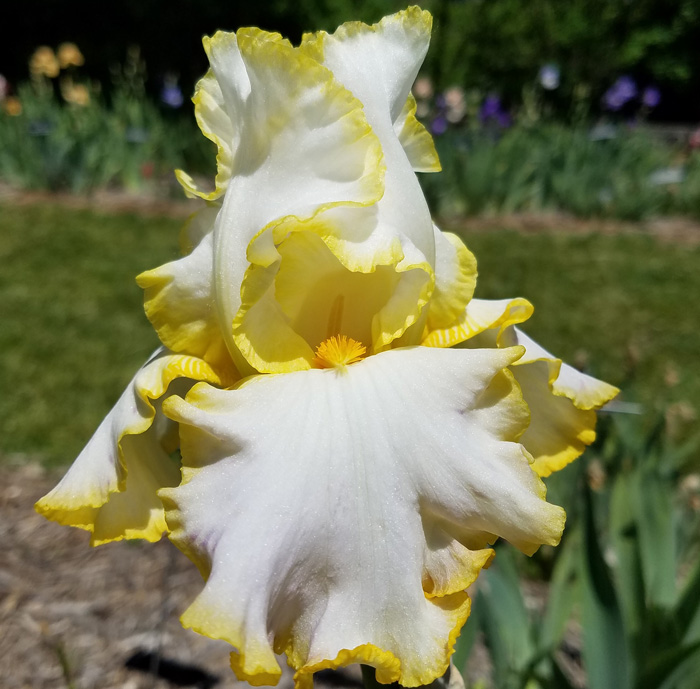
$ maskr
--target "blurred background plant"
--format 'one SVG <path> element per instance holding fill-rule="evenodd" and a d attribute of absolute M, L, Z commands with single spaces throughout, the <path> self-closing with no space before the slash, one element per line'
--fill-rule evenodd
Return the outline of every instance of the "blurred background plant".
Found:
<path fill-rule="evenodd" d="M 432 47 L 414 88 L 420 117 L 436 138 L 445 173 L 439 177 L 425 175 L 423 182 L 433 209 L 442 216 L 553 211 L 583 216 L 638 220 L 671 215 L 700 216 L 700 79 L 695 48 L 700 40 L 700 8 L 694 0 L 628 2 L 624 0 L 426 0 L 422 4 L 435 15 Z M 0 180 L 19 188 L 65 189 L 82 193 L 109 186 L 162 194 L 176 193 L 170 170 L 181 166 L 202 177 L 211 174 L 211 144 L 197 133 L 191 107 L 183 107 L 206 63 L 199 38 L 217 29 L 255 24 L 297 39 L 309 27 L 329 29 L 348 19 L 374 20 L 405 5 L 397 0 L 278 0 L 262 5 L 236 6 L 216 0 L 203 9 L 191 0 L 180 0 L 177 12 L 164 0 L 144 4 L 129 0 L 112 9 L 111 32 L 95 34 L 96 8 L 83 0 L 54 4 L 28 0 L 27 12 L 12 29 L 13 41 L 0 42 L 0 62 L 4 75 L 0 88 Z M 73 43 L 61 42 L 75 37 L 90 59 Z M 36 38 L 48 44 L 36 48 Z"/>
<path fill-rule="evenodd" d="M 167 194 L 174 190 L 172 171 L 175 167 L 189 166 L 203 172 L 212 166 L 209 144 L 198 132 L 190 109 L 186 112 L 178 111 L 185 101 L 174 74 L 164 79 L 161 102 L 157 103 L 146 91 L 146 69 L 137 47 L 128 48 L 125 64 L 113 66 L 109 90 L 81 75 L 84 58 L 76 44 L 64 42 L 55 53 L 48 45 L 36 48 L 29 61 L 30 79 L 19 84 L 15 94 L 9 95 L 10 85 L 5 82 L 6 94 L 0 116 L 0 178 L 15 186 L 33 189 L 66 190 L 79 193 L 110 186 L 133 190 L 149 190 Z"/>

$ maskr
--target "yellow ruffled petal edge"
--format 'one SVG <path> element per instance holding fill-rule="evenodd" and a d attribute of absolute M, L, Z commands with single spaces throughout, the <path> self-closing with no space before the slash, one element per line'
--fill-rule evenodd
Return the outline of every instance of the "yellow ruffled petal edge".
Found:
<path fill-rule="evenodd" d="M 160 398 L 167 390 L 171 382 L 178 378 L 188 378 L 221 386 L 221 380 L 209 365 L 200 359 L 184 355 L 169 355 L 164 365 L 150 375 L 135 382 L 134 389 L 139 400 L 145 403 L 144 413 L 139 421 L 119 431 L 117 443 L 119 455 L 119 465 L 116 481 L 87 493 L 63 492 L 60 484 L 35 504 L 36 511 L 46 518 L 62 525 L 77 527 L 93 533 L 98 512 L 108 501 L 111 494 L 122 492 L 126 489 L 127 473 L 127 463 L 122 446 L 122 442 L 126 436 L 144 434 L 151 426 L 156 413 L 152 401 Z M 159 540 L 167 527 L 163 516 L 154 516 L 143 529 L 133 529 L 119 537 L 93 541 L 92 546 L 125 538 L 139 538 L 153 542 Z"/>
<path fill-rule="evenodd" d="M 197 83 L 192 99 L 197 123 L 204 136 L 217 146 L 215 186 L 214 191 L 207 191 L 200 188 L 191 176 L 181 169 L 175 170 L 176 178 L 189 198 L 199 198 L 210 201 L 220 198 L 224 193 L 231 177 L 234 153 L 234 125 L 226 108 L 221 88 L 211 68 Z M 278 33 L 266 32 L 256 28 L 241 28 L 236 34 L 237 38 L 257 37 L 261 40 L 284 44 L 291 47 L 291 44 Z M 213 37 L 203 37 L 203 43 L 206 52 Z M 222 32 L 217 32 L 223 36 L 232 35 Z"/>
<path fill-rule="evenodd" d="M 579 457 L 585 450 L 590 445 L 594 442 L 597 436 L 595 430 L 596 420 L 596 416 L 594 412 L 581 412 L 591 416 L 583 422 L 589 426 L 583 429 L 573 438 L 569 441 L 569 445 L 554 455 L 536 457 L 531 465 L 533 470 L 543 479 L 562 469 Z"/>
<path fill-rule="evenodd" d="M 194 104 L 195 118 L 203 135 L 217 146 L 217 153 L 216 157 L 217 167 L 214 190 L 209 192 L 201 189 L 190 175 L 181 169 L 176 169 L 174 174 L 177 180 L 183 188 L 186 196 L 190 198 L 200 198 L 211 201 L 220 197 L 224 193 L 228 180 L 231 176 L 232 156 L 231 147 L 232 143 L 231 136 L 227 142 L 223 137 L 233 131 L 233 126 L 224 108 L 223 97 L 220 88 L 212 70 L 210 68 L 205 75 L 197 82 L 192 100 Z M 222 120 L 216 123 L 211 113 L 218 111 Z M 228 127 L 222 125 L 224 116 L 228 121 Z M 230 132 L 225 131 L 230 128 Z"/>
<path fill-rule="evenodd" d="M 440 172 L 442 168 L 433 138 L 425 127 L 416 117 L 417 105 L 414 95 L 410 94 L 394 126 L 401 144 L 414 170 L 423 173 Z"/>
<path fill-rule="evenodd" d="M 403 687 L 417 687 L 429 684 L 445 674 L 450 664 L 450 658 L 454 652 L 454 647 L 463 627 L 469 616 L 471 609 L 471 599 L 464 591 L 444 598 L 432 600 L 435 604 L 449 611 L 453 626 L 444 647 L 444 655 L 431 663 L 423 660 L 421 671 L 406 672 L 402 667 L 400 660 L 392 653 L 371 644 L 364 644 L 353 649 L 342 649 L 335 658 L 296 668 L 293 660 L 289 663 L 296 671 L 294 677 L 295 689 L 313 689 L 313 674 L 324 669 L 336 669 L 358 663 L 369 665 L 375 668 L 377 683 L 390 684 L 397 682 Z"/>
<path fill-rule="evenodd" d="M 575 435 L 569 437 L 567 445 L 554 454 L 536 456 L 532 465 L 533 470 L 541 477 L 548 477 L 553 473 L 562 469 L 579 457 L 596 439 L 596 430 L 597 416 L 595 411 L 611 400 L 619 393 L 619 389 L 603 381 L 597 381 L 585 390 L 583 394 L 569 386 L 562 386 L 558 381 L 563 364 L 562 359 L 541 357 L 534 359 L 513 362 L 512 367 L 524 367 L 540 362 L 546 364 L 548 371 L 548 387 L 551 394 L 555 397 L 567 399 L 573 407 L 570 411 L 578 428 Z"/>
<path fill-rule="evenodd" d="M 477 313 L 474 304 L 470 303 L 454 324 L 446 328 L 437 328 L 433 330 L 426 328 L 421 345 L 425 346 L 446 348 L 454 346 L 463 342 L 486 330 L 498 327 L 501 334 L 508 326 L 522 323 L 530 318 L 534 311 L 533 305 L 523 297 L 509 300 L 503 300 L 502 305 L 497 307 L 497 311 L 483 314 Z"/>
<path fill-rule="evenodd" d="M 458 236 L 435 228 L 436 240 L 436 281 L 435 290 L 432 296 L 428 313 L 427 326 L 427 333 L 453 328 L 455 323 L 464 313 L 473 296 L 477 280 L 477 262 L 475 257 Z M 446 265 L 443 271 L 451 273 L 449 279 L 444 282 L 439 279 L 443 261 Z"/>
<path fill-rule="evenodd" d="M 359 21 L 351 21 L 340 25 L 332 35 L 338 40 L 342 40 L 370 32 L 382 33 L 388 25 L 401 24 L 406 34 L 417 33 L 430 35 L 432 28 L 432 15 L 427 10 L 423 10 L 417 6 L 410 6 L 404 10 L 383 18 L 377 23 L 369 25 Z M 324 30 L 313 33 L 303 34 L 301 44 L 299 49 L 320 63 L 324 61 L 324 38 L 329 35 Z"/>
<path fill-rule="evenodd" d="M 299 370 L 307 370 L 313 367 L 314 350 L 311 345 L 291 329 L 277 302 L 270 295 L 270 290 L 275 278 L 276 268 L 252 265 L 247 269 L 241 288 L 241 306 L 233 322 L 233 336 L 236 347 L 248 364 L 258 371 L 264 373 L 286 373 Z M 407 263 L 399 244 L 394 247 L 395 252 L 387 264 L 374 262 L 368 270 L 354 270 L 350 267 L 355 265 L 352 255 L 344 251 L 339 251 L 336 243 L 326 241 L 328 236 L 324 230 L 318 231 L 327 225 L 311 221 L 301 224 L 293 231 L 299 231 L 307 228 L 324 242 L 330 253 L 345 268 L 352 272 L 370 274 L 382 265 L 393 265 L 397 273 L 404 276 L 387 303 L 375 316 L 372 323 L 372 344 L 373 354 L 388 348 L 410 328 L 419 321 L 434 289 L 435 277 L 431 266 L 427 262 Z M 266 330 L 265 336 L 251 337 L 249 329 L 256 323 L 263 323 Z M 255 344 L 259 341 L 270 350 L 263 356 Z M 423 279 L 410 271 L 422 271 Z"/>
<path fill-rule="evenodd" d="M 403 669 L 400 659 L 391 652 L 369 643 L 350 649 L 342 649 L 335 658 L 307 663 L 293 636 L 275 641 L 274 649 L 276 653 L 286 653 L 288 663 L 294 670 L 295 689 L 313 689 L 313 674 L 324 669 L 335 669 L 357 663 L 367 664 L 376 668 L 376 678 L 379 683 L 386 684 L 397 682 L 406 687 L 415 687 L 429 684 L 447 671 L 456 641 L 470 613 L 472 601 L 463 590 L 446 596 L 431 598 L 431 603 L 441 608 L 448 613 L 452 628 L 444 646 L 444 652 L 439 658 L 429 659 L 422 658 L 413 663 L 415 670 L 409 671 Z M 181 622 L 184 627 L 213 639 L 224 640 L 238 649 L 231 653 L 230 666 L 239 680 L 247 682 L 254 686 L 276 685 L 281 677 L 281 669 L 269 646 L 247 643 L 244 630 L 234 623 L 221 617 L 218 610 L 195 601 L 181 617 Z"/>

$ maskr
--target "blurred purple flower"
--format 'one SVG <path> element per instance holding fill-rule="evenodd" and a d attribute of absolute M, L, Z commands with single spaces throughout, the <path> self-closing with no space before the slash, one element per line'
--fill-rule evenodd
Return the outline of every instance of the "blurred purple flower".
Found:
<path fill-rule="evenodd" d="M 560 69 L 555 63 L 547 63 L 540 68 L 538 78 L 541 86 L 546 90 L 554 90 L 558 88 L 560 83 Z"/>
<path fill-rule="evenodd" d="M 499 127 L 506 128 L 511 125 L 511 117 L 507 110 L 503 108 L 500 98 L 494 94 L 489 94 L 484 100 L 480 109 L 479 116 L 482 124 L 497 124 Z"/>
<path fill-rule="evenodd" d="M 170 75 L 165 77 L 164 84 L 160 96 L 162 102 L 170 107 L 174 109 L 180 108 L 184 102 L 184 98 L 182 92 L 177 83 L 177 78 Z"/>
<path fill-rule="evenodd" d="M 624 105 L 637 96 L 637 87 L 635 81 L 630 77 L 625 75 L 618 78 L 612 86 L 605 93 L 603 99 L 605 107 L 612 111 L 619 111 Z"/>
<path fill-rule="evenodd" d="M 501 102 L 499 97 L 494 94 L 489 94 L 485 98 L 480 110 L 480 119 L 484 122 L 491 119 L 497 118 L 501 111 Z"/>
<path fill-rule="evenodd" d="M 448 127 L 448 123 L 447 119 L 443 116 L 439 116 L 434 118 L 431 124 L 431 130 L 434 135 L 439 136 L 445 133 Z"/>
<path fill-rule="evenodd" d="M 654 108 L 658 106 L 661 100 L 661 95 L 660 91 L 657 87 L 653 86 L 647 86 L 644 90 L 642 94 L 642 102 L 646 107 L 650 108 Z"/>
<path fill-rule="evenodd" d="M 625 75 L 618 78 L 615 84 L 621 96 L 627 100 L 630 100 L 637 95 L 637 87 L 635 81 L 630 77 Z"/>

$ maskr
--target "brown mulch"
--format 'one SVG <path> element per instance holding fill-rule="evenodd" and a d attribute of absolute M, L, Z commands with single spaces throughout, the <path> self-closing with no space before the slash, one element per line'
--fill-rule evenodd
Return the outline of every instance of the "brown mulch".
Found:
<path fill-rule="evenodd" d="M 51 523 L 34 512 L 32 504 L 55 484 L 57 475 L 32 464 L 22 467 L 0 467 L 0 681 L 2 689 L 169 689 L 178 686 L 229 688 L 250 686 L 237 681 L 229 666 L 229 645 L 203 637 L 181 627 L 178 618 L 202 587 L 200 573 L 165 539 L 158 543 L 120 542 L 90 549 L 88 533 Z M 294 684 L 284 662 L 285 672 L 279 686 L 288 689 Z M 126 667 L 129 659 L 142 670 Z"/>

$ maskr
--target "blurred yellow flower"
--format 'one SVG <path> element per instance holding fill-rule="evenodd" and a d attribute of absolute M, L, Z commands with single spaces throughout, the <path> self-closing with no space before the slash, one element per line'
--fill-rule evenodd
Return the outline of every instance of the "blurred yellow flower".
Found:
<path fill-rule="evenodd" d="M 4 100 L 2 105 L 4 110 L 8 115 L 13 116 L 19 116 L 22 112 L 22 105 L 20 101 L 17 97 L 11 96 Z"/>
<path fill-rule="evenodd" d="M 69 42 L 65 42 L 58 46 L 57 55 L 61 70 L 73 66 L 83 66 L 85 59 L 81 52 L 75 43 Z"/>
<path fill-rule="evenodd" d="M 53 50 L 47 46 L 40 46 L 32 55 L 29 62 L 29 68 L 32 75 L 37 76 L 45 76 L 49 78 L 53 78 L 57 76 L 60 70 L 59 63 Z"/>
<path fill-rule="evenodd" d="M 61 85 L 61 92 L 65 101 L 80 106 L 87 106 L 90 102 L 90 94 L 88 88 L 83 84 L 75 84 L 71 81 L 67 81 Z"/>

